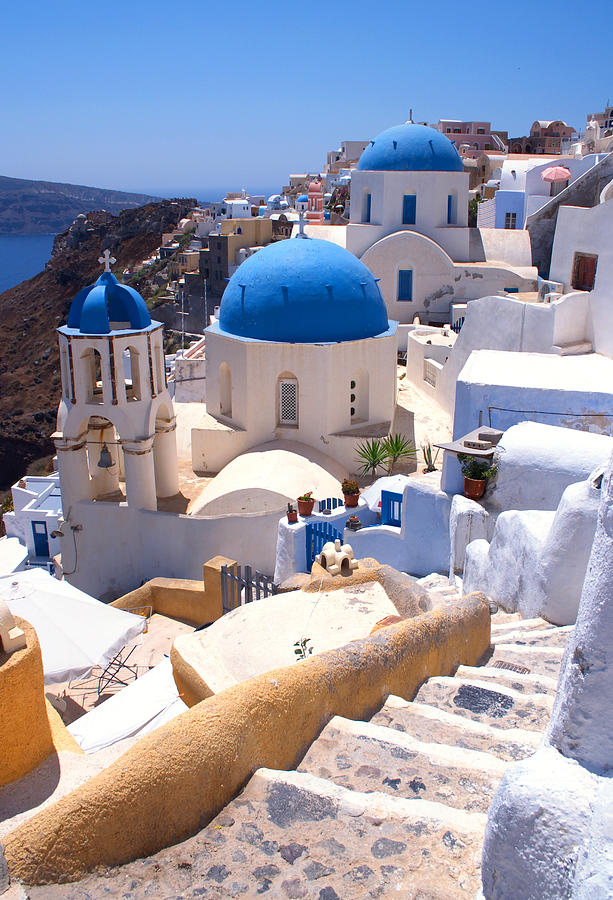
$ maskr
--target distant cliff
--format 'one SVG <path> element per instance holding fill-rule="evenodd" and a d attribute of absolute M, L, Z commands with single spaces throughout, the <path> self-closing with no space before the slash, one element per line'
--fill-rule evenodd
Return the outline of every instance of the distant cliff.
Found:
<path fill-rule="evenodd" d="M 102 209 L 115 215 L 123 210 L 138 207 L 159 199 L 148 195 L 122 192 L 78 185 L 19 179 L 0 176 L 0 234 L 54 234 L 65 230 L 79 214 Z"/>
<path fill-rule="evenodd" d="M 116 216 L 104 211 L 78 217 L 71 227 L 55 238 L 52 257 L 43 272 L 0 295 L 0 321 L 2 325 L 2 339 L 0 343 L 0 490 L 7 487 L 24 472 L 30 461 L 53 451 L 50 436 L 55 429 L 55 417 L 60 395 L 60 379 L 56 328 L 66 322 L 71 301 L 80 289 L 96 280 L 102 270 L 97 258 L 107 246 L 117 261 L 114 267 L 117 274 L 147 257 L 159 247 L 162 233 L 171 231 L 195 204 L 194 198 L 175 201 L 164 201 L 125 211 Z"/>

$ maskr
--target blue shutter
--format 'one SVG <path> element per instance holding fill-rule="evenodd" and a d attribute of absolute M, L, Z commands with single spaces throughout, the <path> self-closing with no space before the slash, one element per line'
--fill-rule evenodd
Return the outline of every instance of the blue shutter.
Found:
<path fill-rule="evenodd" d="M 416 221 L 416 195 L 411 194 L 409 195 L 404 195 L 403 200 L 403 224 L 414 225 Z"/>
<path fill-rule="evenodd" d="M 448 195 L 447 212 L 447 220 L 448 224 L 453 224 L 453 195 Z"/>
<path fill-rule="evenodd" d="M 371 205 L 372 197 L 370 193 L 366 197 L 366 202 L 365 223 L 369 223 L 371 219 Z"/>
<path fill-rule="evenodd" d="M 397 297 L 398 301 L 412 301 L 412 269 L 401 269 L 398 273 L 398 295 Z"/>

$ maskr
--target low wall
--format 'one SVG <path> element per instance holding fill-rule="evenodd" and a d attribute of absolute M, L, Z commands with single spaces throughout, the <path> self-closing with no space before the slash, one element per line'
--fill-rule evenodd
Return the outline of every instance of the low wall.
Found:
<path fill-rule="evenodd" d="M 335 715 L 357 719 L 370 717 L 391 692 L 410 699 L 428 676 L 451 674 L 459 664 L 474 665 L 490 645 L 490 610 L 483 595 L 474 595 L 458 603 L 388 627 L 368 637 L 298 663 L 257 676 L 205 700 L 137 743 L 109 768 L 12 832 L 5 838 L 5 854 L 12 876 L 31 884 L 74 880 L 100 865 L 116 865 L 150 855 L 199 831 L 235 796 L 259 767 L 286 769 L 294 767 L 327 722 Z"/>
<path fill-rule="evenodd" d="M 222 613 L 220 595 L 206 593 L 202 581 L 185 579 L 155 578 L 133 591 L 122 596 L 110 604 L 118 609 L 128 610 L 140 607 L 151 606 L 154 612 L 198 626 L 218 619 Z"/>

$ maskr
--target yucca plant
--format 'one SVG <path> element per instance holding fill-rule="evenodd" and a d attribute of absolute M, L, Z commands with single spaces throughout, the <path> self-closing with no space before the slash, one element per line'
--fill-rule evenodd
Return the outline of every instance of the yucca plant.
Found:
<path fill-rule="evenodd" d="M 384 441 L 377 438 L 369 438 L 359 444 L 356 448 L 356 453 L 361 463 L 361 475 L 366 475 L 371 474 L 374 479 L 378 468 L 386 462 L 387 458 L 387 452 L 384 446 Z"/>
<path fill-rule="evenodd" d="M 433 472 L 438 470 L 435 464 L 440 450 L 438 448 L 436 454 L 433 453 L 433 448 L 430 442 L 427 442 L 421 445 L 425 465 L 424 472 Z"/>
<path fill-rule="evenodd" d="M 413 442 L 400 433 L 396 433 L 385 438 L 382 443 L 385 454 L 385 458 L 388 468 L 388 475 L 392 473 L 395 464 L 401 460 L 416 456 L 416 448 Z"/>

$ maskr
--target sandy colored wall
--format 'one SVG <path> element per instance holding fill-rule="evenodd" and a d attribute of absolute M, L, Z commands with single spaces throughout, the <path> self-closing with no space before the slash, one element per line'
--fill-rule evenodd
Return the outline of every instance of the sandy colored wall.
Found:
<path fill-rule="evenodd" d="M 112 606 L 126 610 L 147 606 L 151 606 L 156 613 L 196 625 L 214 621 L 222 615 L 220 592 L 205 591 L 204 582 L 196 580 L 160 577 L 152 579 L 142 586 L 113 601 Z"/>
<path fill-rule="evenodd" d="M 5 853 L 12 875 L 27 883 L 74 880 L 100 864 L 115 865 L 153 853 L 192 834 L 209 822 L 237 793 L 260 766 L 282 769 L 293 768 L 323 727 L 334 714 L 356 719 L 370 716 L 391 692 L 410 699 L 420 684 L 431 675 L 451 673 L 458 664 L 475 664 L 490 644 L 490 609 L 482 596 L 472 596 L 460 604 L 390 626 L 369 637 L 299 663 L 258 676 L 207 699 L 136 744 L 107 770 L 6 836 Z"/>
<path fill-rule="evenodd" d="M 26 634 L 26 647 L 9 655 L 0 649 L 0 786 L 11 783 L 29 772 L 37 766 L 54 750 L 53 737 L 45 703 L 42 661 L 39 643 L 33 627 L 26 621 L 16 617 L 16 623 Z"/>

